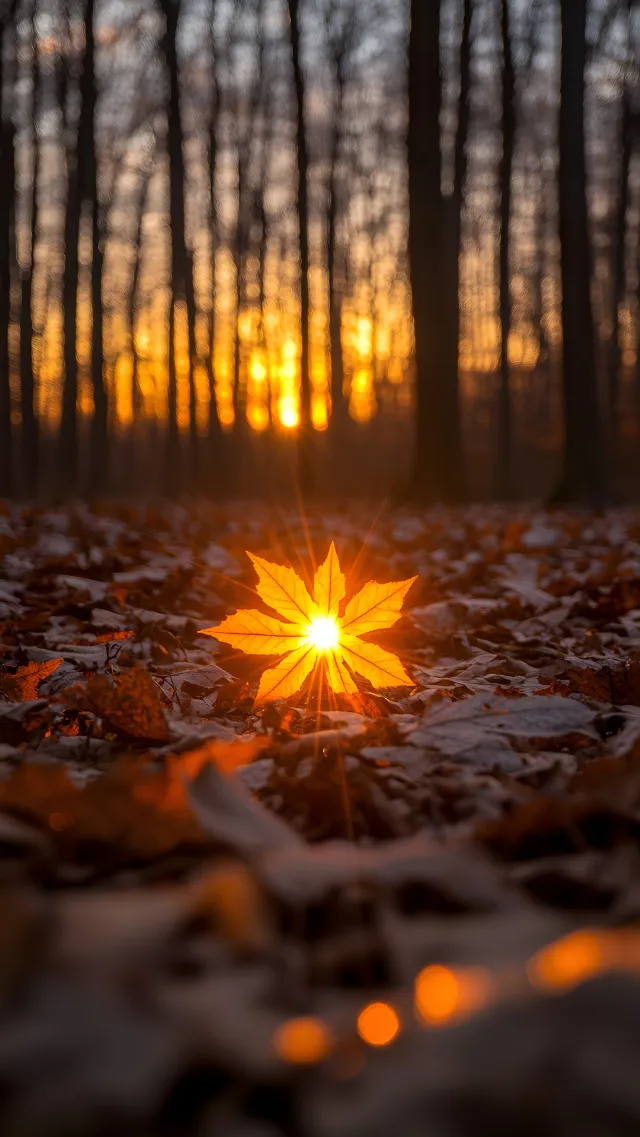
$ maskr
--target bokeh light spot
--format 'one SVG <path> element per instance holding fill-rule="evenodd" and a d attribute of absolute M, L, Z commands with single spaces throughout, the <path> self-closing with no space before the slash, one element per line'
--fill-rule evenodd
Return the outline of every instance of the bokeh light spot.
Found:
<path fill-rule="evenodd" d="M 446 1022 L 459 1010 L 461 999 L 461 985 L 455 974 L 446 967 L 435 965 L 425 968 L 417 977 L 415 987 L 415 1002 L 416 1010 L 420 1018 L 431 1024 Z"/>
<path fill-rule="evenodd" d="M 275 1051 L 281 1060 L 294 1065 L 314 1065 L 324 1060 L 333 1048 L 333 1037 L 328 1027 L 315 1017 L 299 1017 L 283 1023 L 276 1032 L 274 1039 Z"/>
<path fill-rule="evenodd" d="M 364 1042 L 372 1046 L 383 1047 L 394 1041 L 401 1029 L 398 1015 L 394 1008 L 384 1002 L 375 1002 L 368 1005 L 363 1009 L 358 1017 L 357 1025 L 358 1033 Z"/>
<path fill-rule="evenodd" d="M 604 970 L 611 964 L 607 951 L 607 936 L 596 931 L 585 930 L 576 932 L 544 948 L 533 957 L 528 966 L 528 977 L 533 986 L 545 989 L 565 989 L 580 984 Z"/>

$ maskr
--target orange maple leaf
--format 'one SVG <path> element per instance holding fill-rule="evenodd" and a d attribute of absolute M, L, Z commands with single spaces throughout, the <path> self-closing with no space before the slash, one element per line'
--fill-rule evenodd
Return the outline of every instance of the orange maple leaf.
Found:
<path fill-rule="evenodd" d="M 256 701 L 258 705 L 289 697 L 299 691 L 311 673 L 323 664 L 329 687 L 337 694 L 353 694 L 358 690 L 352 673 L 356 672 L 377 688 L 392 688 L 412 685 L 412 681 L 396 655 L 360 638 L 363 634 L 392 627 L 400 617 L 404 600 L 416 578 L 387 584 L 369 583 L 340 610 L 346 595 L 346 580 L 333 542 L 326 560 L 315 573 L 312 599 L 305 585 L 292 568 L 273 564 L 249 553 L 258 576 L 257 595 L 283 618 L 275 618 L 256 610 L 243 610 L 227 618 L 218 626 L 203 630 L 205 634 L 249 654 L 282 656 L 278 663 L 263 673 Z"/>

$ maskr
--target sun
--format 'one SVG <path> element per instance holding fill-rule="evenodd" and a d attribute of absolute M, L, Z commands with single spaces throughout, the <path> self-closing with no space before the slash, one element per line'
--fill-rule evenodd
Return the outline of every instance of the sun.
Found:
<path fill-rule="evenodd" d="M 309 642 L 318 652 L 322 653 L 331 651 L 339 645 L 340 639 L 340 631 L 337 623 L 332 617 L 316 617 L 309 626 Z"/>

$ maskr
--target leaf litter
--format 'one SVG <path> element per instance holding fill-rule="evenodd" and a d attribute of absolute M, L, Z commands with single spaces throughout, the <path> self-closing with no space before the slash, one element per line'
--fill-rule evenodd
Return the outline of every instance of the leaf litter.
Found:
<path fill-rule="evenodd" d="M 259 507 L 186 506 L 87 508 L 49 510 L 7 508 L 0 587 L 0 1128 L 16 1137 L 182 1133 L 208 1137 L 470 1134 L 522 1129 L 519 1102 L 537 1100 L 527 1132 L 635 1132 L 640 1120 L 637 1023 L 640 1006 L 640 583 L 640 515 L 629 511 L 598 515 L 492 508 L 369 515 L 363 507 L 299 518 Z M 289 683 L 268 701 L 259 696 L 266 669 L 278 667 L 243 636 L 283 636 L 295 652 L 301 623 L 286 606 L 293 592 L 307 616 L 351 623 L 369 663 L 361 668 L 338 659 L 325 688 Z M 395 1041 L 384 1045 L 367 1033 L 381 1006 L 397 1025 Z M 536 1091 L 553 1053 L 557 1077 L 543 1098 Z M 395 659 L 386 687 L 377 664 Z"/>

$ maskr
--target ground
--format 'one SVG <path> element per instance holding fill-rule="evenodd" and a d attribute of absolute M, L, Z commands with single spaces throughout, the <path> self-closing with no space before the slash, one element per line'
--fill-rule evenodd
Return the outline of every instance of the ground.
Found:
<path fill-rule="evenodd" d="M 0 1131 L 8 1137 L 187 1134 L 196 1137 L 453 1137 L 495 1133 L 632 1134 L 640 1125 L 637 1022 L 640 1011 L 640 735 L 640 513 L 592 514 L 492 508 L 431 512 L 348 510 L 302 516 L 237 504 L 6 510 L 0 517 L 0 889 Z M 366 582 L 417 578 L 400 623 L 375 639 L 400 656 L 414 687 L 329 698 L 304 691 L 284 705 L 254 707 L 261 669 L 273 661 L 242 655 L 199 633 L 238 608 L 258 606 L 248 551 L 309 575 L 334 540 L 351 593 Z"/>

